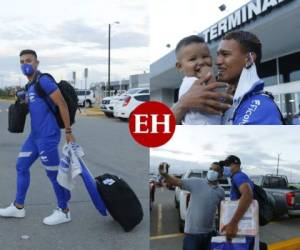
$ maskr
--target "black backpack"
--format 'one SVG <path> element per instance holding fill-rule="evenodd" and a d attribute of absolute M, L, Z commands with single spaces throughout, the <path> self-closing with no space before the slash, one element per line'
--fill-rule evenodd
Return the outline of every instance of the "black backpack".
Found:
<path fill-rule="evenodd" d="M 22 102 L 19 100 L 18 99 L 15 103 L 10 105 L 8 111 L 8 128 L 9 132 L 14 133 L 22 133 L 24 129 L 26 118 L 26 116 L 28 112 L 28 106 L 26 103 Z"/>
<path fill-rule="evenodd" d="M 257 200 L 259 207 L 259 225 L 262 226 L 266 225 L 267 224 L 273 219 L 274 215 L 274 208 L 266 193 L 264 189 L 257 185 L 253 183 L 254 188 L 253 189 L 253 199 Z M 239 193 L 239 189 L 234 185 L 234 186 L 238 191 Z"/>
<path fill-rule="evenodd" d="M 96 181 L 98 190 L 105 204 L 107 209 L 112 217 L 121 225 L 124 231 L 128 232 L 141 222 L 143 218 L 143 211 L 142 206 L 138 198 L 134 192 L 130 187 L 123 179 L 111 174 L 104 174 L 104 175 L 96 177 Z"/>
<path fill-rule="evenodd" d="M 259 225 L 262 226 L 266 225 L 267 224 L 273 219 L 274 215 L 274 208 L 269 199 L 264 189 L 261 187 L 255 184 L 254 185 L 253 192 L 253 196 L 256 201 L 257 199 L 259 206 Z"/>
<path fill-rule="evenodd" d="M 70 120 L 70 125 L 74 124 L 75 122 L 75 118 L 76 112 L 78 108 L 78 98 L 74 88 L 69 82 L 63 80 L 56 84 L 57 85 L 68 107 Z M 56 110 L 54 110 L 47 99 L 47 96 L 45 92 L 42 88 L 39 82 L 40 77 L 47 75 L 48 77 L 52 78 L 54 82 L 56 82 L 54 78 L 49 74 L 45 73 L 41 73 L 37 75 L 37 79 L 35 81 L 35 89 L 39 96 L 43 98 L 45 101 L 49 109 L 55 116 L 57 121 L 60 128 L 64 128 L 64 124 L 59 112 L 58 108 L 56 106 Z"/>

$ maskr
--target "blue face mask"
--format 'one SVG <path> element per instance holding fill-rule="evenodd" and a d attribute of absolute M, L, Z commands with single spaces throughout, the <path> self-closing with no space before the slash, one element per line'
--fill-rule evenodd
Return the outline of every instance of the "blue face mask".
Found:
<path fill-rule="evenodd" d="M 231 177 L 232 173 L 231 172 L 231 167 L 227 166 L 224 166 L 223 175 L 226 177 Z"/>
<path fill-rule="evenodd" d="M 218 180 L 218 174 L 219 176 L 218 172 L 212 170 L 208 170 L 207 177 L 208 180 L 212 182 Z"/>
<path fill-rule="evenodd" d="M 21 67 L 21 69 L 24 75 L 28 76 L 32 76 L 34 74 L 35 70 L 34 70 L 32 65 L 30 64 L 22 64 Z"/>

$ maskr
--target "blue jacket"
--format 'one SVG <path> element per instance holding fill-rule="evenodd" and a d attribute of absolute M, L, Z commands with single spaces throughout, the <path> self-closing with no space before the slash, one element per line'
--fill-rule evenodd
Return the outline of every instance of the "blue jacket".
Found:
<path fill-rule="evenodd" d="M 240 98 L 234 101 L 233 106 L 228 110 L 224 113 L 222 124 L 242 125 L 282 125 L 283 123 L 281 114 L 276 104 L 272 98 L 267 94 L 263 92 L 264 87 L 264 83 L 262 80 L 258 80 L 253 86 L 250 91 L 246 93 Z"/>

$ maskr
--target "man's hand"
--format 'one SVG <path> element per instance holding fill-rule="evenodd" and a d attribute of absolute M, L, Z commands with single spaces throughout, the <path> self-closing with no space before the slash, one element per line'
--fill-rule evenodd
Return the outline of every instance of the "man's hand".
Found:
<path fill-rule="evenodd" d="M 67 143 L 75 142 L 75 138 L 72 133 L 66 133 L 66 139 Z"/>
<path fill-rule="evenodd" d="M 164 176 L 168 174 L 168 169 L 169 167 L 167 163 L 161 163 L 159 166 L 159 174 L 162 176 Z"/>
<path fill-rule="evenodd" d="M 177 186 L 181 187 L 182 184 L 180 179 L 171 175 L 168 174 L 168 172 L 170 165 L 168 163 L 164 162 L 161 162 L 158 169 L 159 170 L 159 174 L 164 178 L 165 182 L 166 183 L 171 186 Z"/>
<path fill-rule="evenodd" d="M 208 73 L 207 75 L 194 82 L 192 86 L 179 100 L 177 104 L 173 107 L 173 111 L 176 119 L 177 124 L 179 124 L 186 112 L 192 109 L 196 109 L 203 113 L 210 114 L 221 115 L 232 106 L 227 103 L 232 103 L 232 95 L 222 92 L 215 91 L 219 88 L 223 88 L 227 86 L 226 83 L 217 82 L 213 82 L 206 85 L 206 83 L 210 81 L 212 77 L 212 73 Z"/>
<path fill-rule="evenodd" d="M 238 229 L 238 224 L 231 222 L 230 222 L 221 229 L 221 232 L 224 232 L 225 230 L 225 234 L 228 241 L 230 241 L 236 236 Z"/>
<path fill-rule="evenodd" d="M 191 109 L 197 109 L 203 113 L 212 114 L 221 114 L 232 106 L 226 103 L 228 102 L 232 102 L 232 96 L 226 93 L 214 92 L 218 88 L 223 88 L 227 86 L 226 83 L 216 82 L 211 83 L 206 86 L 206 82 L 209 82 L 212 77 L 212 73 L 208 73 L 206 76 L 201 78 L 195 82 L 185 95 L 180 98 L 182 108 Z M 225 103 L 220 101 L 221 100 L 225 100 Z"/>

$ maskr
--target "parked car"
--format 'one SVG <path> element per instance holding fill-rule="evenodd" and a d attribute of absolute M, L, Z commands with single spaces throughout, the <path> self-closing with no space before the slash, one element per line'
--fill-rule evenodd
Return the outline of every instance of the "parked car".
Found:
<path fill-rule="evenodd" d="M 90 90 L 78 90 L 77 88 L 76 93 L 78 97 L 78 104 L 79 106 L 88 107 L 92 107 L 93 103 L 94 105 L 96 101 L 94 92 Z"/>
<path fill-rule="evenodd" d="M 133 110 L 138 106 L 143 103 L 149 101 L 150 97 L 150 94 L 148 93 L 140 93 L 130 94 L 126 93 L 126 94 L 119 98 L 119 102 L 115 105 L 114 114 L 114 116 L 119 118 L 122 119 L 128 119 Z"/>
<path fill-rule="evenodd" d="M 114 114 L 113 112 L 114 117 L 123 119 L 127 119 L 129 117 L 125 118 L 119 117 L 119 112 L 117 110 L 122 107 L 126 95 L 143 94 L 149 94 L 150 96 L 150 92 L 148 88 L 131 88 L 133 89 L 129 89 L 124 93 L 117 98 L 114 103 Z"/>
<path fill-rule="evenodd" d="M 114 96 L 109 96 L 111 97 L 106 97 L 102 99 L 100 106 L 100 110 L 108 117 L 112 117 L 113 115 L 113 106 L 111 104 L 113 97 Z"/>
<path fill-rule="evenodd" d="M 257 175 L 253 176 L 250 176 L 251 180 L 257 185 L 263 188 L 266 192 L 269 197 L 270 195 L 270 200 L 273 200 L 275 216 L 279 217 L 286 214 L 291 217 L 300 215 L 300 190 L 295 189 L 294 187 L 290 188 L 288 182 L 287 177 L 283 175 Z"/>
<path fill-rule="evenodd" d="M 129 88 L 125 94 L 131 95 L 132 94 L 146 94 L 148 93 L 149 95 L 150 91 L 149 88 L 131 88 L 130 90 Z"/>

